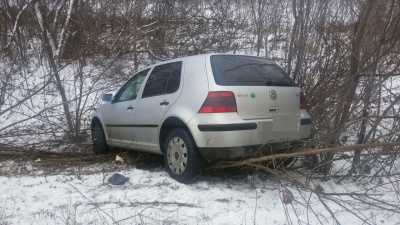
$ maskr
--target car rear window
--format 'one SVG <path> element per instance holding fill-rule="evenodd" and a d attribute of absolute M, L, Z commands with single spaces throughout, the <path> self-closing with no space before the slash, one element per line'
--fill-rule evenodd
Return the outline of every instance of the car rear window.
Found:
<path fill-rule="evenodd" d="M 284 72 L 282 68 L 272 61 L 264 58 L 258 57 L 234 55 L 213 55 L 211 58 L 211 65 L 215 81 L 218 85 L 225 86 L 293 86 L 295 85 L 292 79 Z"/>

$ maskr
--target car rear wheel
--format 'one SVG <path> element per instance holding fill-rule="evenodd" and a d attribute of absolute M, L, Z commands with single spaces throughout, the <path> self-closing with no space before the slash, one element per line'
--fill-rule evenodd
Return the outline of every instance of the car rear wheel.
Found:
<path fill-rule="evenodd" d="M 182 129 L 173 129 L 169 134 L 166 139 L 164 147 L 164 159 L 167 171 L 171 177 L 178 181 L 182 183 L 189 183 L 194 181 L 201 172 L 203 168 L 203 160 L 200 155 L 191 137 L 188 132 Z"/>
<path fill-rule="evenodd" d="M 95 155 L 105 154 L 109 153 L 110 149 L 109 146 L 107 146 L 105 137 L 104 132 L 101 125 L 99 124 L 98 124 L 94 127 L 92 135 L 93 145 L 93 151 Z"/>

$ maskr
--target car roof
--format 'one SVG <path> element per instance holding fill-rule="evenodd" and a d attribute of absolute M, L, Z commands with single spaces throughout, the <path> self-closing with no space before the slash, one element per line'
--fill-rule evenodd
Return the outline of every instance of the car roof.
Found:
<path fill-rule="evenodd" d="M 207 58 L 213 55 L 223 55 L 242 56 L 254 57 L 266 59 L 268 58 L 257 56 L 241 54 L 225 53 L 206 53 L 208 54 L 203 54 L 188 56 L 181 57 L 167 60 L 158 62 L 159 63 L 152 64 L 140 70 L 139 72 L 153 67 L 156 66 L 168 63 L 185 60 L 187 59 L 204 58 L 202 59 Z M 269 58 L 268 60 L 270 60 Z"/>

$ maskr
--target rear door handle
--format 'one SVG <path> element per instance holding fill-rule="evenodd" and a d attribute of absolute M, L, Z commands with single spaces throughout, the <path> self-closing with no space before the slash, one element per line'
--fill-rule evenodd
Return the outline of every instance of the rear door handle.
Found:
<path fill-rule="evenodd" d="M 127 110 L 133 110 L 133 106 L 129 106 L 128 108 L 127 106 Z"/>
<path fill-rule="evenodd" d="M 165 100 L 159 104 L 161 105 L 159 106 L 168 105 L 169 105 L 169 102 Z"/>

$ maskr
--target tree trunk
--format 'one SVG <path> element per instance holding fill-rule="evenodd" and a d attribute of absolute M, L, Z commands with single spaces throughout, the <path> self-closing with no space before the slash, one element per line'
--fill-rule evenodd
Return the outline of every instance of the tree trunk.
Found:
<path fill-rule="evenodd" d="M 58 56 L 56 56 L 52 53 L 56 50 L 56 42 L 49 39 L 50 38 L 58 36 L 56 34 L 50 35 L 50 31 L 49 24 L 45 20 L 43 16 L 43 12 L 39 9 L 39 5 L 35 5 L 35 10 L 38 18 L 37 19 L 41 27 L 42 45 L 48 57 L 48 59 L 51 69 L 56 80 L 56 85 L 59 92 L 62 100 L 62 104 L 68 130 L 68 138 L 74 130 L 73 122 L 70 110 L 68 101 L 64 87 L 60 77 L 59 70 L 59 66 L 58 57 L 61 53 L 60 49 L 57 49 L 59 52 Z M 40 3 L 35 3 L 38 4 Z"/>
<path fill-rule="evenodd" d="M 5 8 L 6 7 L 2 6 L 3 9 L 1 14 L 2 20 L 1 18 L 2 22 L 0 31 L 1 37 L 1 47 L 7 46 L 7 35 L 8 31 L 7 24 L 7 17 L 6 13 Z"/>
<path fill-rule="evenodd" d="M 137 43 L 137 28 L 135 24 L 133 28 L 134 29 L 133 32 L 133 51 L 134 67 L 134 73 L 138 72 L 139 63 L 138 60 Z"/>
<path fill-rule="evenodd" d="M 362 112 L 362 117 L 366 117 L 365 118 L 369 116 L 369 109 L 371 105 L 371 98 L 373 90 L 374 82 L 373 83 L 373 78 L 366 78 L 368 79 L 367 84 L 365 90 L 364 102 L 364 106 Z M 351 176 L 356 170 L 360 162 L 361 158 L 361 151 L 363 150 L 355 150 L 351 168 L 349 172 L 348 176 Z M 367 124 L 367 119 L 363 119 L 361 123 L 360 130 L 358 137 L 357 144 L 361 144 L 365 143 L 366 130 Z"/>
<path fill-rule="evenodd" d="M 296 6 L 297 8 L 296 1 L 297 0 L 293 0 L 292 3 L 292 9 L 294 18 L 294 22 L 291 34 L 289 47 L 288 52 L 287 63 L 288 61 L 287 68 L 287 74 L 290 76 L 291 71 L 292 63 L 294 52 L 297 46 L 296 45 L 299 19 L 297 13 Z"/>
<path fill-rule="evenodd" d="M 76 107 L 75 114 L 75 136 L 76 138 L 80 136 L 79 135 L 81 127 L 81 123 L 82 115 L 80 110 L 82 102 L 83 94 L 83 81 L 84 83 L 83 76 L 83 69 L 86 63 L 86 58 L 85 56 L 81 56 L 79 60 L 79 65 L 77 77 L 76 76 L 75 83 L 79 78 L 79 95 L 77 96 L 78 100 Z M 75 86 L 76 88 L 76 83 Z"/>
<path fill-rule="evenodd" d="M 307 0 L 307 4 L 305 4 L 304 0 L 300 0 L 299 12 L 300 24 L 300 32 L 299 36 L 297 40 L 298 44 L 298 48 L 296 60 L 296 65 L 293 74 L 293 78 L 302 88 L 302 82 L 303 84 L 302 78 L 300 72 L 303 67 L 305 51 L 305 49 L 308 37 L 308 31 L 307 33 L 310 12 L 310 8 L 311 6 L 309 0 Z"/>

